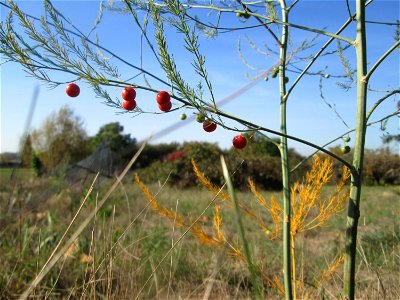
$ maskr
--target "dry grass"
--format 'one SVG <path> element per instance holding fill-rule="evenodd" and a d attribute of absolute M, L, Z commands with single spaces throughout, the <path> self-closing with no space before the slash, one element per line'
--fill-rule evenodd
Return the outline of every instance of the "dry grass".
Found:
<path fill-rule="evenodd" d="M 185 235 L 179 243 L 177 242 L 187 226 L 179 226 L 179 215 L 189 224 L 197 219 L 196 225 L 208 236 L 220 241 L 229 241 L 235 249 L 240 249 L 235 231 L 234 212 L 227 201 L 218 201 L 218 205 L 203 212 L 213 198 L 209 191 L 201 189 L 178 190 L 153 184 L 147 187 L 159 204 L 171 214 L 169 218 L 161 218 L 150 206 L 132 175 L 128 175 L 119 185 L 88 226 L 38 285 L 31 295 L 39 298 L 70 299 L 80 298 L 85 299 L 134 299 L 142 289 L 140 299 L 202 299 L 204 295 L 210 299 L 245 299 L 251 297 L 251 289 L 247 267 L 243 261 L 224 255 L 229 248 L 205 246 L 195 235 Z M 0 190 L 0 259 L 2 267 L 0 278 L 0 299 L 16 299 L 30 284 L 51 254 L 77 210 L 82 199 L 90 187 L 90 180 L 73 184 L 63 182 L 62 177 L 29 181 L 15 179 L 2 180 Z M 399 187 L 365 187 L 362 195 L 359 242 L 359 254 L 357 274 L 357 297 L 363 299 L 400 299 L 398 283 L 399 224 L 397 220 L 400 191 Z M 296 239 L 299 284 L 305 288 L 296 296 L 303 299 L 340 298 L 342 274 L 340 259 L 343 248 L 345 211 L 327 221 L 320 229 L 305 232 Z M 275 223 L 260 207 L 271 208 L 271 196 L 280 202 L 280 194 L 260 191 L 257 198 L 250 191 L 238 193 L 238 200 L 251 212 L 262 218 L 270 233 L 262 229 L 259 220 L 246 217 L 244 224 L 253 255 L 265 276 L 278 283 L 281 276 L 281 252 L 279 239 L 270 240 Z M 74 230 L 96 206 L 112 184 L 109 180 L 99 179 L 76 221 Z M 266 286 L 265 291 L 267 299 L 280 299 L 281 295 L 276 289 Z M 336 187 L 323 187 L 320 192 L 323 197 L 335 193 Z M 308 293 L 310 285 L 314 293 Z M 159 264 L 167 252 L 167 257 Z M 143 286 L 149 277 L 148 285 Z"/>

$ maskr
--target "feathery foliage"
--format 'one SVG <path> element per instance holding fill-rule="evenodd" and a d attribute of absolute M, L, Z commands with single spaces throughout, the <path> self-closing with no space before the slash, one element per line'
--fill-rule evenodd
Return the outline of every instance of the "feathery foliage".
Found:
<path fill-rule="evenodd" d="M 322 198 L 322 189 L 332 180 L 333 170 L 333 163 L 331 159 L 315 156 L 310 169 L 307 173 L 302 182 L 295 182 L 291 192 L 293 201 L 292 227 L 291 236 L 293 240 L 293 277 L 299 285 L 294 285 L 300 292 L 304 292 L 304 284 L 300 278 L 296 278 L 295 264 L 296 260 L 295 241 L 297 235 L 324 226 L 330 218 L 342 210 L 349 193 L 345 187 L 350 175 L 349 170 L 344 166 L 341 179 L 337 184 L 334 192 L 326 198 Z M 201 184 L 221 201 L 215 203 L 212 224 L 203 225 L 195 224 L 190 228 L 190 224 L 194 221 L 192 217 L 185 217 L 172 210 L 161 205 L 136 174 L 135 179 L 147 200 L 155 212 L 175 223 L 178 227 L 189 228 L 193 236 L 201 243 L 210 247 L 220 248 L 225 247 L 227 257 L 238 259 L 246 264 L 250 263 L 244 254 L 242 249 L 234 244 L 234 238 L 225 230 L 221 211 L 225 205 L 232 206 L 232 199 L 229 194 L 211 182 L 199 169 L 196 163 L 192 160 L 193 171 Z M 256 210 L 238 200 L 238 209 L 243 212 L 242 216 L 250 222 L 255 222 L 260 228 L 260 232 L 264 233 L 266 238 L 272 242 L 279 240 L 282 224 L 283 210 L 278 201 L 273 197 L 268 201 L 257 189 L 253 181 L 248 177 L 248 184 L 257 204 L 261 208 Z M 272 275 L 259 263 L 251 262 L 257 274 L 265 285 L 274 288 L 280 295 L 285 295 L 285 291 L 277 275 Z M 318 276 L 313 286 L 317 290 L 336 271 L 343 261 L 343 256 L 339 256 Z M 208 231 L 203 227 L 207 225 L 213 227 L 213 232 Z M 307 289 L 305 292 L 310 295 L 314 295 L 315 291 Z M 269 221 L 263 220 L 267 217 Z"/>

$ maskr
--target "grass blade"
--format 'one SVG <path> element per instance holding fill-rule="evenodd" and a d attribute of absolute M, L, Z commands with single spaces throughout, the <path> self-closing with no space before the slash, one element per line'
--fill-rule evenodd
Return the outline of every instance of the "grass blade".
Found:
<path fill-rule="evenodd" d="M 244 254 L 247 261 L 248 266 L 251 276 L 251 280 L 253 288 L 254 297 L 257 299 L 263 299 L 262 293 L 262 286 L 260 281 L 258 278 L 257 272 L 254 266 L 251 255 L 249 246 L 247 240 L 245 239 L 245 235 L 241 216 L 241 212 L 239 206 L 233 186 L 225 160 L 223 156 L 221 156 L 221 162 L 224 178 L 226 182 L 227 188 L 233 202 L 236 216 L 236 221 L 237 227 L 241 242 L 242 242 L 244 250 Z"/>
<path fill-rule="evenodd" d="M 99 203 L 95 210 L 92 211 L 80 225 L 76 231 L 72 235 L 62 248 L 49 259 L 45 266 L 39 273 L 26 290 L 20 295 L 19 300 L 23 300 L 27 299 L 30 294 L 33 290 L 41 281 L 44 277 L 51 269 L 77 238 L 82 232 L 90 222 L 107 200 L 114 191 L 126 174 L 130 169 L 141 153 L 146 145 L 148 140 L 146 140 L 139 149 L 114 183 L 107 192 Z"/>

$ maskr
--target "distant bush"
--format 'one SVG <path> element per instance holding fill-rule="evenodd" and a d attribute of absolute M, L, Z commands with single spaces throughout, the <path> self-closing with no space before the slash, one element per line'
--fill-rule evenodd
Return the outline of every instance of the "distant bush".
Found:
<path fill-rule="evenodd" d="M 165 143 L 161 143 L 163 144 L 150 145 L 152 144 L 147 145 L 144 149 L 136 162 L 134 167 L 137 169 L 141 168 L 145 168 L 149 166 L 153 163 L 157 161 L 162 160 L 169 154 L 179 148 L 179 144 L 177 143 L 171 143 L 169 144 Z M 134 150 L 137 151 L 137 149 Z"/>
<path fill-rule="evenodd" d="M 234 167 L 238 169 L 232 176 L 234 183 L 236 188 L 241 189 L 247 188 L 247 180 L 250 176 L 254 183 L 261 188 L 268 190 L 281 190 L 282 186 L 281 165 L 279 157 L 269 157 L 266 156 L 262 157 L 254 157 L 244 160 L 243 162 L 239 167 L 239 162 L 234 166 L 231 160 L 230 164 L 229 162 L 231 171 L 235 171 Z"/>
<path fill-rule="evenodd" d="M 147 167 L 138 171 L 142 180 L 146 182 L 151 182 L 158 181 L 163 182 L 169 177 L 168 183 L 178 187 L 192 187 L 196 185 L 196 177 L 192 169 L 191 159 L 195 160 L 201 170 L 203 170 L 212 181 L 216 184 L 222 184 L 222 172 L 220 168 L 219 159 L 222 152 L 216 144 L 195 142 L 188 142 L 190 143 L 185 143 L 177 149 L 165 154 L 163 158 L 152 163 Z"/>
<path fill-rule="evenodd" d="M 370 185 L 393 184 L 400 184 L 400 159 L 399 155 L 394 153 L 388 148 L 381 148 L 376 150 L 366 150 L 364 154 L 364 183 Z"/>
<path fill-rule="evenodd" d="M 365 149 L 364 154 L 363 185 L 373 185 L 400 184 L 400 156 L 387 147 L 383 147 L 375 150 Z M 350 163 L 353 156 L 352 151 L 346 154 L 341 153 L 340 146 L 329 150 L 340 156 Z M 334 167 L 336 180 L 340 179 L 341 173 L 341 168 L 344 166 L 336 161 Z"/>
<path fill-rule="evenodd" d="M 198 167 L 214 184 L 221 185 L 223 184 L 222 170 L 220 166 L 220 155 L 224 154 L 230 169 L 233 174 L 233 179 L 237 189 L 247 189 L 247 178 L 251 177 L 255 183 L 266 189 L 273 190 L 278 190 L 282 188 L 280 157 L 265 155 L 258 157 L 251 152 L 246 153 L 241 151 L 234 150 L 227 152 L 222 151 L 216 144 L 193 142 L 184 144 L 175 150 L 167 154 L 160 160 L 155 161 L 145 168 L 138 170 L 141 179 L 146 182 L 152 182 L 157 181 L 164 182 L 168 177 L 168 184 L 180 187 L 193 187 L 198 185 L 197 178 L 193 171 L 191 162 L 192 158 L 196 163 Z"/>
<path fill-rule="evenodd" d="M 242 155 L 246 157 L 280 157 L 280 152 L 278 148 L 274 143 L 280 143 L 280 139 L 268 139 L 264 136 L 257 132 L 252 133 L 243 134 L 249 142 L 245 148 L 241 152 Z"/>
<path fill-rule="evenodd" d="M 251 177 L 258 186 L 268 190 L 280 190 L 282 187 L 280 159 L 265 141 L 261 140 L 262 142 L 240 151 L 233 149 L 222 151 L 216 144 L 196 142 L 190 142 L 182 145 L 172 144 L 150 145 L 138 161 L 140 168 L 136 167 L 141 177 L 145 182 L 164 181 L 169 177 L 168 184 L 180 187 L 193 187 L 198 185 L 192 169 L 191 160 L 195 161 L 201 171 L 205 173 L 212 182 L 218 185 L 223 184 L 222 173 L 219 162 L 221 153 L 225 156 L 237 189 L 247 189 L 247 178 Z M 400 162 L 399 155 L 394 153 L 388 148 L 365 151 L 364 184 L 369 185 L 392 184 L 400 184 Z M 294 182 L 302 179 L 309 167 L 308 160 L 291 174 L 291 178 Z M 289 154 L 290 167 L 294 167 L 303 157 L 291 148 Z M 331 184 L 338 182 L 341 178 L 343 165 L 336 162 L 334 166 L 334 177 Z M 340 147 L 329 149 L 350 162 L 352 153 L 342 154 Z"/>
<path fill-rule="evenodd" d="M 36 153 L 34 152 L 32 152 L 31 155 L 31 166 L 34 172 L 35 176 L 39 177 L 40 176 L 41 176 L 43 171 L 42 168 L 42 163 L 40 159 Z"/>

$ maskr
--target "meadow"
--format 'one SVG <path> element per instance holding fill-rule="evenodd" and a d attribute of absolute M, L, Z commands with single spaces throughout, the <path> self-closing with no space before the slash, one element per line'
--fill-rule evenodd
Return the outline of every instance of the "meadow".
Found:
<path fill-rule="evenodd" d="M 173 219 L 160 215 L 148 201 L 134 179 L 134 174 L 128 173 L 88 225 L 62 255 L 31 294 L 32 298 L 53 299 L 247 299 L 252 297 L 250 276 L 246 264 L 225 247 L 216 247 L 184 225 L 179 226 L 178 214 L 191 224 L 195 222 L 199 229 L 210 235 L 215 232 L 215 206 L 206 209 L 215 196 L 203 187 L 183 189 L 170 187 L 162 182 L 146 185 L 150 192 L 156 196 L 158 203 L 170 211 L 178 212 Z M 1 207 L 0 224 L 0 299 L 15 299 L 28 287 L 52 253 L 85 198 L 89 195 L 74 223 L 68 231 L 68 238 L 96 207 L 115 180 L 100 177 L 93 183 L 94 175 L 75 181 L 68 181 L 62 176 L 36 178 L 30 169 L 1 169 L 0 203 Z M 400 289 L 398 284 L 400 239 L 398 215 L 400 186 L 365 186 L 362 193 L 357 266 L 357 299 L 400 299 Z M 341 299 L 343 266 L 339 256 L 343 253 L 346 215 L 344 210 L 331 218 L 322 227 L 304 233 L 296 239 L 297 299 Z M 270 233 L 260 230 L 254 219 L 243 216 L 246 237 L 256 264 L 266 277 L 276 280 L 274 284 L 264 285 L 265 299 L 282 299 L 279 287 L 282 282 L 282 254 L 280 238 L 270 240 Z M 220 226 L 231 244 L 237 249 L 241 247 L 236 231 L 236 216 L 232 207 L 220 202 Z M 250 209 L 258 210 L 257 202 L 253 193 L 245 190 L 237 193 L 238 202 Z M 282 193 L 259 190 L 267 199 L 273 196 L 280 202 Z M 334 192 L 335 186 L 325 186 L 321 194 L 328 196 Z"/>

